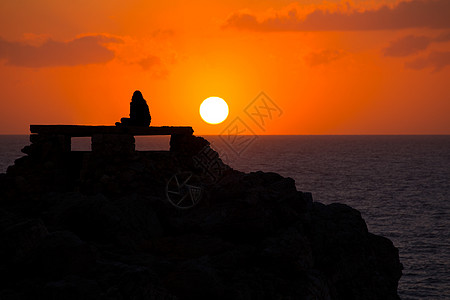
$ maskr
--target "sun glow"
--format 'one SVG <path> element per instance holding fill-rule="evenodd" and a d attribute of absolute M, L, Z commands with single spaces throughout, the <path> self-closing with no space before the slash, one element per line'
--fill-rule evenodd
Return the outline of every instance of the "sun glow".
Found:
<path fill-rule="evenodd" d="M 205 99 L 200 106 L 200 114 L 202 118 L 206 123 L 213 124 L 218 124 L 222 122 L 227 118 L 229 111 L 227 103 L 221 98 L 217 97 L 210 97 Z"/>

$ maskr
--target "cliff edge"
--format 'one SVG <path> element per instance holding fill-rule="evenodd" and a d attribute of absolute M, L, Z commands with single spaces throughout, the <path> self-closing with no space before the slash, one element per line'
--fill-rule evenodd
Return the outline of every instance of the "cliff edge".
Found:
<path fill-rule="evenodd" d="M 17 160 L 0 179 L 0 299 L 398 299 L 397 285 L 402 273 L 398 252 L 389 239 L 369 233 L 366 224 L 357 210 L 342 204 L 325 205 L 313 201 L 311 194 L 297 191 L 293 180 L 274 173 L 243 173 L 232 169 L 224 164 L 205 139 L 193 136 L 173 136 L 169 152 L 142 152 L 105 146 L 102 152 L 66 152 L 58 148 L 57 135 L 43 138 L 34 137 L 33 144 L 22 150 L 28 155 Z M 128 138 L 115 137 L 123 142 Z"/>

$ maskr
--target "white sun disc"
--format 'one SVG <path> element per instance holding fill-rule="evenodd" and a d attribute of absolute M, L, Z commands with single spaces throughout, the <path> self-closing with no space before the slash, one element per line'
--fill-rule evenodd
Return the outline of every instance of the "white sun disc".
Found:
<path fill-rule="evenodd" d="M 221 98 L 217 97 L 210 97 L 205 99 L 200 106 L 200 114 L 203 120 L 210 124 L 218 124 L 222 122 L 227 118 L 229 111 L 227 103 Z"/>

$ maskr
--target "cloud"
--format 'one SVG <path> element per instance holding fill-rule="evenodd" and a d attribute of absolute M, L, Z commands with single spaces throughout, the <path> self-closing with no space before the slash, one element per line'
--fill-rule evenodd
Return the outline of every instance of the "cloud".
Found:
<path fill-rule="evenodd" d="M 148 55 L 148 56 L 142 59 L 137 62 L 144 70 L 149 70 L 154 67 L 156 66 L 160 66 L 162 63 L 160 58 L 156 56 L 152 55 Z"/>
<path fill-rule="evenodd" d="M 435 42 L 446 42 L 450 41 L 450 32 L 445 32 L 447 33 L 443 33 L 434 39 Z"/>
<path fill-rule="evenodd" d="M 70 66 L 105 63 L 111 60 L 115 57 L 115 53 L 104 45 L 106 43 L 120 43 L 120 39 L 99 35 L 93 36 L 83 36 L 67 42 L 56 41 L 49 39 L 40 45 L 32 45 L 23 43 L 6 41 L 0 38 L 0 59 L 6 60 L 7 65 L 36 68 L 62 66 Z"/>
<path fill-rule="evenodd" d="M 411 55 L 416 54 L 427 49 L 432 43 L 441 43 L 450 41 L 450 32 L 446 32 L 436 37 L 421 36 L 409 35 L 390 42 L 390 45 L 383 50 L 384 56 L 395 57 L 402 57 Z"/>
<path fill-rule="evenodd" d="M 131 64 L 135 64 L 139 65 L 142 69 L 144 71 L 149 73 L 153 78 L 162 79 L 166 78 L 169 74 L 169 72 L 166 65 L 160 57 L 151 54 L 146 56 L 145 57 L 134 62 L 131 62 Z"/>
<path fill-rule="evenodd" d="M 409 35 L 394 41 L 392 41 L 388 47 L 384 49 L 384 56 L 399 57 L 407 56 L 413 54 L 417 53 L 426 49 L 432 42 L 432 38 L 424 36 L 419 36 Z"/>
<path fill-rule="evenodd" d="M 235 13 L 228 18 L 224 26 L 226 28 L 234 28 L 258 31 L 345 31 L 368 30 L 387 30 L 411 28 L 432 28 L 437 29 L 450 28 L 450 19 L 449 15 L 450 7 L 450 0 L 411 0 L 413 1 L 401 2 L 394 7 L 384 6 L 372 10 L 358 11 L 354 9 L 350 9 L 346 11 L 339 11 L 331 12 L 321 9 L 317 9 L 308 14 L 302 19 L 295 8 L 290 10 L 287 15 L 278 15 L 258 21 L 257 17 L 253 14 L 249 13 Z"/>
<path fill-rule="evenodd" d="M 434 68 L 434 72 L 440 71 L 450 64 L 450 52 L 442 52 L 434 51 L 427 56 L 418 58 L 409 62 L 405 63 L 405 67 L 410 69 L 421 70 L 429 67 Z"/>
<path fill-rule="evenodd" d="M 304 58 L 306 62 L 309 66 L 316 66 L 325 64 L 329 64 L 331 62 L 339 59 L 348 54 L 342 50 L 333 50 L 327 49 L 317 52 L 312 52 L 305 56 Z"/>

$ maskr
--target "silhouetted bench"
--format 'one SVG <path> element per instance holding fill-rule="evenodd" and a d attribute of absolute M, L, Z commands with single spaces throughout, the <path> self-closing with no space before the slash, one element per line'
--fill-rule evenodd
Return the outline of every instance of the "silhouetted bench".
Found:
<path fill-rule="evenodd" d="M 73 137 L 87 137 L 99 134 L 126 134 L 135 136 L 156 135 L 192 135 L 194 131 L 193 131 L 192 127 L 161 126 L 161 127 L 152 126 L 148 127 L 136 126 L 98 126 L 76 125 L 30 125 L 30 129 L 31 133 L 44 134 L 55 134 Z"/>
<path fill-rule="evenodd" d="M 134 136 L 169 135 L 171 136 L 170 144 L 172 149 L 174 145 L 183 141 L 185 137 L 192 136 L 193 132 L 192 127 L 163 126 L 159 127 L 153 126 L 148 127 L 142 126 L 98 126 L 76 125 L 30 125 L 30 131 L 32 134 L 30 137 L 31 142 L 35 144 L 50 143 L 52 148 L 61 149 L 58 151 L 71 151 L 71 137 L 91 137 L 92 152 L 131 152 L 135 151 L 135 141 Z"/>

